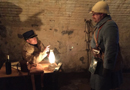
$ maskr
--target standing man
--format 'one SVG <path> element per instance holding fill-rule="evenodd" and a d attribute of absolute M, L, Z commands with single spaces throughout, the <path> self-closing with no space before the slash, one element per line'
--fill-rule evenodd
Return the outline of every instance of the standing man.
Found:
<path fill-rule="evenodd" d="M 95 31 L 93 37 L 92 35 L 91 45 L 93 56 L 93 60 L 92 58 L 90 66 L 89 69 L 90 73 L 91 71 L 91 76 L 90 80 L 91 90 L 108 90 L 116 88 L 118 88 L 122 82 L 122 75 L 120 65 L 122 64 L 118 63 L 118 65 L 117 65 L 118 59 L 117 61 L 117 57 L 119 49 L 119 35 L 118 28 L 117 24 L 113 21 L 110 15 L 109 8 L 108 4 L 104 1 L 99 1 L 93 6 L 91 12 L 93 20 L 96 23 L 95 27 Z"/>
<path fill-rule="evenodd" d="M 35 36 L 38 36 L 33 32 L 35 31 L 32 30 L 28 31 L 24 33 L 23 34 L 24 39 L 26 42 L 24 46 L 23 47 L 22 55 L 24 60 L 26 60 L 28 63 L 29 64 L 33 66 L 37 66 L 39 62 L 40 62 L 47 56 L 47 52 L 49 52 L 49 46 L 51 45 L 49 45 L 46 47 L 44 46 L 40 40 L 37 40 L 39 39 Z"/>

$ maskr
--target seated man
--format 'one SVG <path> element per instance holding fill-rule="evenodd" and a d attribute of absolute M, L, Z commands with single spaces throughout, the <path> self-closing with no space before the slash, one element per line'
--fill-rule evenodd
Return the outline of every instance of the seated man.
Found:
<path fill-rule="evenodd" d="M 27 64 L 29 64 L 28 67 L 29 65 L 28 69 L 31 69 L 32 66 L 37 67 L 35 66 L 39 66 L 39 64 L 38 63 L 42 61 L 47 55 L 47 51 L 48 53 L 50 49 L 49 50 L 50 45 L 49 45 L 46 47 L 44 46 L 40 40 L 37 40 L 39 39 L 35 36 L 38 36 L 33 32 L 35 31 L 31 30 L 26 32 L 23 34 L 23 36 L 26 42 L 24 46 L 23 47 L 22 55 L 23 59 L 27 61 Z"/>

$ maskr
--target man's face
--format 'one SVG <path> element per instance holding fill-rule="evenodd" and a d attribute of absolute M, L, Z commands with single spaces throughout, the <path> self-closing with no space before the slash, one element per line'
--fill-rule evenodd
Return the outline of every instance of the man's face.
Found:
<path fill-rule="evenodd" d="M 99 13 L 94 13 L 93 11 L 92 16 L 92 17 L 95 23 L 97 23 L 103 18 L 103 14 Z"/>
<path fill-rule="evenodd" d="M 37 39 L 38 38 L 35 37 L 31 38 L 27 40 L 26 41 L 31 44 L 37 44 Z"/>

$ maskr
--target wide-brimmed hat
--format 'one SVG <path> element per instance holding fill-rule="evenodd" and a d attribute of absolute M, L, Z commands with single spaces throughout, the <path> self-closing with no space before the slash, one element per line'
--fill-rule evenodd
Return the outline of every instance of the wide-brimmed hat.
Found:
<path fill-rule="evenodd" d="M 26 40 L 30 38 L 36 37 L 37 35 L 33 32 L 35 31 L 31 30 L 29 31 L 28 31 L 24 33 L 23 34 L 24 39 Z"/>

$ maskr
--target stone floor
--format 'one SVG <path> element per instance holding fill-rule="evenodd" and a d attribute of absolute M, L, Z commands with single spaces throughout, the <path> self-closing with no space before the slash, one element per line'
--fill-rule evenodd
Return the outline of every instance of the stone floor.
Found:
<path fill-rule="evenodd" d="M 83 72 L 81 73 L 61 73 L 59 77 L 59 90 L 90 90 L 89 80 L 90 76 L 90 73 L 88 72 Z M 123 73 L 123 84 L 119 87 L 121 88 L 117 90 L 130 90 L 130 73 Z"/>

